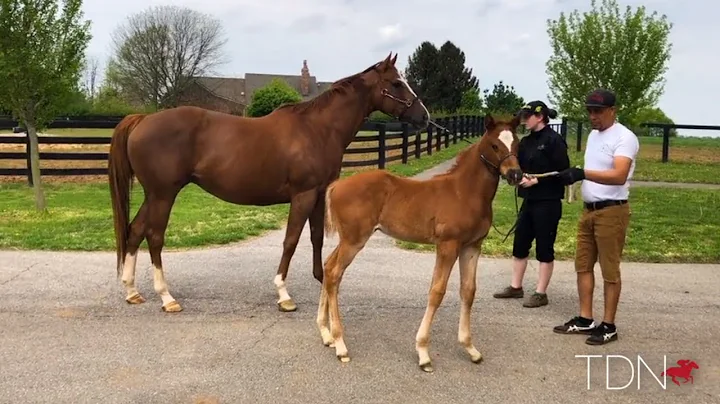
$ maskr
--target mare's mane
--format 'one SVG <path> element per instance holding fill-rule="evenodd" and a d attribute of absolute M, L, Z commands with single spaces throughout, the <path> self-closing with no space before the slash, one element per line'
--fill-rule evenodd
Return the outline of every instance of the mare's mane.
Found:
<path fill-rule="evenodd" d="M 282 109 L 299 114 L 304 114 L 316 109 L 321 109 L 327 107 L 332 100 L 335 94 L 343 93 L 354 86 L 358 78 L 368 72 L 377 68 L 381 62 L 379 62 L 367 68 L 361 72 L 346 77 L 338 80 L 332 83 L 330 88 L 324 91 L 319 95 L 309 100 L 293 103 L 285 103 L 276 108 L 278 110 Z"/>

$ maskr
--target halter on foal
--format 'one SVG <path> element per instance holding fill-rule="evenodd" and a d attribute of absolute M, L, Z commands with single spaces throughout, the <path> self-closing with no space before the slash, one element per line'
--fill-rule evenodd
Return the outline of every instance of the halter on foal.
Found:
<path fill-rule="evenodd" d="M 451 270 L 458 257 L 460 261 L 461 307 L 458 335 L 459 341 L 469 354 L 473 362 L 479 362 L 483 356 L 472 344 L 470 329 L 470 314 L 476 288 L 476 270 L 482 242 L 488 233 L 493 219 L 492 205 L 501 175 L 512 185 L 518 184 L 523 177 L 516 157 L 518 142 L 515 132 L 519 122 L 517 117 L 510 122 L 495 121 L 489 114 L 485 119 L 486 131 L 481 140 L 459 155 L 456 165 L 447 172 L 424 181 L 399 177 L 380 169 L 359 173 L 331 184 L 326 191 L 326 234 L 339 233 L 339 243 L 325 262 L 323 287 L 318 308 L 317 323 L 324 345 L 335 347 L 336 354 L 342 362 L 350 361 L 344 339 L 338 304 L 338 288 L 344 272 L 374 232 L 378 230 L 396 239 L 436 245 L 436 260 L 427 307 L 416 337 L 416 349 L 419 356 L 419 366 L 426 371 L 433 371 L 428 350 L 430 330 L 434 315 L 444 296 Z M 329 314 L 330 327 L 326 326 Z"/>
<path fill-rule="evenodd" d="M 162 309 L 169 313 L 183 310 L 168 291 L 160 255 L 171 210 L 179 191 L 189 183 L 194 183 L 214 196 L 233 204 L 262 206 L 291 203 L 282 255 L 274 282 L 279 296 L 278 304 L 280 311 L 294 311 L 297 307 L 288 294 L 285 282 L 290 262 L 305 224 L 309 218 L 313 255 L 313 275 L 321 283 L 323 275 L 321 253 L 323 244 L 324 194 L 327 185 L 339 177 L 344 152 L 370 113 L 378 110 L 410 123 L 418 129 L 428 126 L 429 113 L 395 67 L 396 56 L 387 58 L 359 73 L 335 82 L 330 89 L 309 101 L 282 106 L 266 116 L 258 118 L 239 117 L 194 107 L 180 107 L 145 115 L 128 115 L 116 127 L 112 138 L 109 156 L 109 175 L 117 249 L 117 269 L 127 292 L 126 301 L 132 304 L 145 302 L 135 286 L 135 271 L 138 247 L 147 238 L 154 274 L 154 288 L 162 300 Z M 131 224 L 129 206 L 133 175 L 144 189 L 145 198 Z"/>

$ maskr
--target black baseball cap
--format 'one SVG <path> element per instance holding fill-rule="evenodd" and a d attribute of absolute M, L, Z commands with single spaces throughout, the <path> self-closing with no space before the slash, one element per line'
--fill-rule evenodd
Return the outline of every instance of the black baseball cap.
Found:
<path fill-rule="evenodd" d="M 586 107 L 593 107 L 604 108 L 611 107 L 615 106 L 616 98 L 615 94 L 609 90 L 603 89 L 596 89 L 587 96 L 585 104 Z"/>
<path fill-rule="evenodd" d="M 523 116 L 528 116 L 541 113 L 546 116 L 549 114 L 549 109 L 545 103 L 541 101 L 537 100 L 528 103 L 523 106 L 518 113 L 518 115 Z"/>

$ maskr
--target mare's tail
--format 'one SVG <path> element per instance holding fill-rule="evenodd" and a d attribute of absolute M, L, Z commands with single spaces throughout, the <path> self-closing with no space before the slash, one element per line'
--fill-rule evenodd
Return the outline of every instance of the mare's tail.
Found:
<path fill-rule="evenodd" d="M 117 264 L 117 272 L 119 277 L 126 253 L 129 228 L 130 195 L 134 173 L 128 158 L 127 146 L 129 136 L 133 129 L 145 118 L 146 114 L 131 114 L 122 119 L 115 128 L 112 136 L 109 153 L 108 165 L 110 190 L 113 213 L 114 227 L 116 242 Z"/>

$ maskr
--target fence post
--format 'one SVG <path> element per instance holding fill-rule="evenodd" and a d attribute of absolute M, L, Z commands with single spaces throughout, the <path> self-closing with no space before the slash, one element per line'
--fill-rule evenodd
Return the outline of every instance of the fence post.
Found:
<path fill-rule="evenodd" d="M 432 146 L 433 134 L 433 127 L 428 125 L 427 130 L 427 153 L 429 156 L 432 155 L 432 151 L 433 145 Z"/>
<path fill-rule="evenodd" d="M 379 123 L 378 126 L 379 126 L 378 130 L 379 134 L 378 143 L 378 166 L 381 170 L 385 168 L 386 158 L 386 127 L 385 123 Z"/>
<path fill-rule="evenodd" d="M 458 116 L 454 116 L 452 117 L 453 127 L 453 144 L 457 144 L 458 138 L 458 131 L 459 127 L 458 122 Z"/>
<path fill-rule="evenodd" d="M 664 126 L 663 129 L 663 134 L 662 155 L 662 161 L 663 163 L 667 163 L 669 158 L 669 144 L 670 130 L 670 126 Z"/>
<path fill-rule="evenodd" d="M 407 164 L 408 160 L 408 154 L 409 132 L 409 128 L 407 123 L 403 122 L 402 125 L 402 164 Z"/>
<path fill-rule="evenodd" d="M 26 137 L 25 138 L 25 150 L 26 158 L 27 176 L 28 184 L 30 187 L 34 186 L 32 175 L 31 155 L 31 151 L 30 138 L 29 134 L 26 129 L 25 133 Z"/>
<path fill-rule="evenodd" d="M 416 131 L 415 134 L 415 158 L 418 159 L 421 157 L 422 139 L 422 131 Z"/>
<path fill-rule="evenodd" d="M 485 123 L 484 121 L 485 117 L 483 116 L 482 115 L 479 119 L 479 123 L 478 127 L 479 131 L 479 137 L 483 136 L 484 135 L 485 127 Z"/>
<path fill-rule="evenodd" d="M 441 145 L 442 139 L 446 134 L 445 132 L 438 128 L 438 132 L 436 138 L 436 150 L 439 151 L 441 150 Z M 446 123 L 445 124 L 444 118 L 440 118 L 439 120 L 438 118 L 439 124 L 439 125 L 444 127 Z"/>
<path fill-rule="evenodd" d="M 562 119 L 561 128 L 561 135 L 564 140 L 567 141 L 567 131 L 568 121 L 567 117 L 563 117 Z"/>
<path fill-rule="evenodd" d="M 450 137 L 451 133 L 454 133 L 454 128 L 452 128 L 451 122 L 452 122 L 451 118 L 447 117 L 446 117 L 444 121 L 445 125 L 442 125 L 446 128 L 450 127 L 450 132 L 445 132 L 445 148 L 448 148 L 450 143 Z"/>
<path fill-rule="evenodd" d="M 582 150 L 582 128 L 583 124 L 580 120 L 577 124 L 577 134 L 576 151 L 579 152 Z"/>

